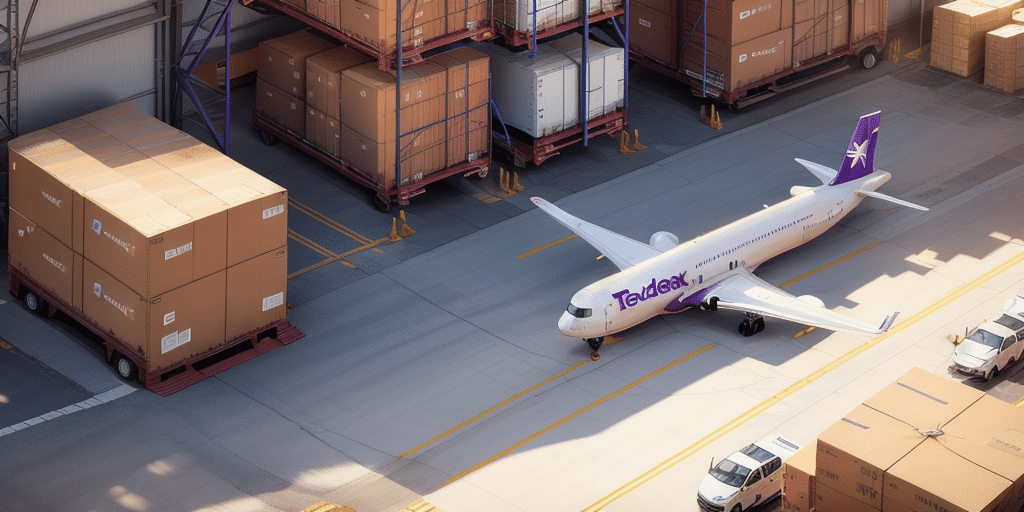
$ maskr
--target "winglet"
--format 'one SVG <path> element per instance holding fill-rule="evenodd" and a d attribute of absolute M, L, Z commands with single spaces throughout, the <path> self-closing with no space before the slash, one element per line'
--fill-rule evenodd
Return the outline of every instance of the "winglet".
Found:
<path fill-rule="evenodd" d="M 840 169 L 830 185 L 838 185 L 861 178 L 870 174 L 874 171 L 873 156 L 877 140 L 880 121 L 880 110 L 861 117 L 849 143 L 848 148 Z"/>
<path fill-rule="evenodd" d="M 887 332 L 890 328 L 894 322 L 900 311 L 894 311 L 891 315 L 887 315 L 879 329 L 882 332 Z"/>

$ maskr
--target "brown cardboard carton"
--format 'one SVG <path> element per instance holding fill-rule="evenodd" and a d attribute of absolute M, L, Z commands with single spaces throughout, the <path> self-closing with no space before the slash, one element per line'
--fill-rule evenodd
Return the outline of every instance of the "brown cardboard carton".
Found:
<path fill-rule="evenodd" d="M 708 34 L 734 45 L 754 39 L 777 31 L 783 28 L 782 13 L 784 0 L 708 0 L 707 7 Z M 691 3 L 687 5 L 697 5 Z"/>
<path fill-rule="evenodd" d="M 814 483 L 816 451 L 815 446 L 806 446 L 798 451 L 783 464 L 783 482 L 782 486 L 783 500 L 783 508 L 792 512 L 809 512 L 814 506 Z"/>
<path fill-rule="evenodd" d="M 341 28 L 352 35 L 384 53 L 394 52 L 396 48 L 396 6 L 394 2 L 374 0 L 340 0 L 341 18 Z M 421 47 L 425 42 L 444 34 L 446 28 L 446 11 L 442 0 L 414 0 L 403 4 L 402 11 L 402 33 L 403 47 Z"/>
<path fill-rule="evenodd" d="M 276 124 L 293 132 L 301 138 L 305 138 L 305 124 L 304 101 L 258 78 L 256 92 L 256 107 Z"/>
<path fill-rule="evenodd" d="M 306 105 L 313 108 L 337 120 L 340 116 L 339 104 L 341 71 L 372 60 L 369 56 L 345 46 L 340 46 L 309 57 L 306 61 Z"/>
<path fill-rule="evenodd" d="M 871 507 L 856 499 L 846 495 L 816 480 L 814 488 L 814 504 L 816 512 L 880 512 L 879 508 Z"/>
<path fill-rule="evenodd" d="M 8 253 L 10 265 L 37 282 L 47 291 L 51 292 L 68 304 L 74 304 L 73 294 L 75 278 L 80 276 L 81 268 L 75 266 L 75 260 L 73 251 L 43 229 L 13 208 L 8 208 Z"/>
<path fill-rule="evenodd" d="M 341 137 L 341 158 L 367 176 L 388 188 L 394 187 L 395 179 L 395 145 L 393 141 L 377 142 L 343 123 Z M 435 169 L 429 169 L 440 151 L 441 166 L 444 167 L 444 155 L 445 125 L 441 123 L 424 129 L 417 130 L 402 137 L 402 162 L 401 166 L 402 180 L 401 184 L 406 185 L 420 181 L 425 173 Z"/>
<path fill-rule="evenodd" d="M 388 72 L 381 71 L 375 63 L 368 63 L 342 71 L 342 88 L 341 121 L 344 125 L 359 127 L 359 132 L 377 143 L 395 138 L 395 110 L 396 78 Z M 425 63 L 403 70 L 401 108 L 402 134 L 440 122 L 445 118 L 446 69 L 430 62 Z"/>
<path fill-rule="evenodd" d="M 488 151 L 490 111 L 489 104 L 483 104 L 464 114 L 460 114 L 447 120 L 447 160 L 446 167 L 450 167 L 462 162 L 475 160 Z"/>
<path fill-rule="evenodd" d="M 642 4 L 645 8 L 659 12 L 670 17 L 675 18 L 681 14 L 679 9 L 684 3 L 674 0 L 643 0 L 631 3 L 631 10 Z"/>
<path fill-rule="evenodd" d="M 340 157 L 340 121 L 327 115 L 311 107 L 307 107 L 306 128 L 307 140 L 316 147 L 335 157 Z"/>
<path fill-rule="evenodd" d="M 226 270 L 226 339 L 231 340 L 276 321 L 286 318 L 287 264 L 287 249 L 283 246 L 230 267 Z"/>
<path fill-rule="evenodd" d="M 675 69 L 677 65 L 677 37 L 678 31 L 677 18 L 668 16 L 652 8 L 639 3 L 633 3 L 631 7 L 630 26 L 630 49 L 646 57 Z"/>
<path fill-rule="evenodd" d="M 458 2 L 454 8 L 450 2 L 446 17 L 446 33 L 456 33 L 466 30 L 476 30 L 483 22 L 488 21 L 489 13 L 488 2 L 479 0 L 467 0 L 464 2 Z"/>
<path fill-rule="evenodd" d="M 1024 54 L 1024 25 L 1010 24 L 986 33 L 985 71 L 983 81 L 984 85 L 1012 94 L 1018 87 L 1016 76 L 1020 54 Z"/>
<path fill-rule="evenodd" d="M 790 68 L 792 64 L 792 46 L 793 30 L 787 28 L 731 47 L 721 40 L 709 37 L 707 59 L 709 85 L 727 90 L 735 90 Z M 685 51 L 684 64 L 687 73 L 696 76 L 701 76 L 703 61 L 702 42 L 691 42 Z"/>
<path fill-rule="evenodd" d="M 306 93 L 306 58 L 336 46 L 336 44 L 321 38 L 308 31 L 304 30 L 269 40 L 260 42 L 259 53 L 258 78 L 295 97 L 304 98 Z"/>
<path fill-rule="evenodd" d="M 150 370 L 158 373 L 190 357 L 198 355 L 224 343 L 225 309 L 225 282 L 226 274 L 225 270 L 146 300 L 86 258 L 84 262 L 83 312 L 86 316 L 100 325 L 103 329 L 133 349 L 148 363 Z"/>

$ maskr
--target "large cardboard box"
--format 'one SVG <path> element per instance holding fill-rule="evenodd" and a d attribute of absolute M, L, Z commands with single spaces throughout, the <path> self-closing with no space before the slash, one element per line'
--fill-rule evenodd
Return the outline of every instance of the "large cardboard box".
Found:
<path fill-rule="evenodd" d="M 39 226 L 12 208 L 8 208 L 8 253 L 10 265 L 37 282 L 47 291 L 52 293 L 68 304 L 74 304 L 74 292 L 76 276 L 80 284 L 82 270 L 76 263 L 73 251 Z"/>
<path fill-rule="evenodd" d="M 362 134 L 352 127 L 343 123 L 341 130 L 341 159 L 348 163 L 368 177 L 389 189 L 393 187 L 395 182 L 395 144 L 393 138 L 385 142 L 378 142 Z M 445 168 L 445 123 L 440 123 L 404 135 L 401 139 L 401 170 L 402 176 L 401 185 L 408 185 L 422 180 L 425 174 Z"/>
<path fill-rule="evenodd" d="M 586 87 L 587 95 L 588 120 L 610 113 L 622 106 L 624 98 L 624 63 L 625 53 L 623 48 L 609 47 L 597 41 L 590 40 L 588 46 L 587 83 Z M 577 33 L 571 33 L 566 36 L 551 42 L 551 47 L 566 55 L 578 66 L 583 66 L 583 36 Z"/>
<path fill-rule="evenodd" d="M 1004 92 L 1012 93 L 1019 89 L 1024 89 L 1024 62 L 1019 62 L 1024 60 L 1024 24 L 1009 24 L 987 33 L 986 38 L 985 69 L 983 81 L 985 85 Z"/>
<path fill-rule="evenodd" d="M 915 368 L 867 400 L 821 434 L 817 443 L 815 482 L 817 510 L 833 510 L 838 501 L 853 499 L 862 507 L 878 510 L 919 510 L 978 511 L 1019 510 L 1024 498 L 1024 411 L 986 395 L 980 391 Z M 824 487 L 835 491 L 844 498 L 825 499 L 819 490 Z"/>
<path fill-rule="evenodd" d="M 89 260 L 85 260 L 83 272 L 84 287 L 82 311 L 85 315 L 136 352 L 148 362 L 150 370 L 158 373 L 187 358 L 198 355 L 225 343 L 225 270 L 148 299 L 142 297 Z"/>
<path fill-rule="evenodd" d="M 276 124 L 295 133 L 300 138 L 305 138 L 305 103 L 302 98 L 291 95 L 261 79 L 257 79 L 256 96 L 256 107 Z"/>
<path fill-rule="evenodd" d="M 340 0 L 341 29 L 385 54 L 396 51 L 396 24 L 397 8 L 395 2 L 388 0 Z M 407 0 L 402 4 L 402 35 L 403 47 L 419 47 L 429 41 L 445 34 L 447 29 L 444 0 Z"/>
<path fill-rule="evenodd" d="M 490 140 L 490 121 L 491 117 L 489 105 L 485 104 L 472 109 L 468 112 L 454 116 L 446 121 L 447 130 L 446 149 L 447 161 L 445 167 L 451 167 L 459 163 L 476 160 L 488 152 Z"/>
<path fill-rule="evenodd" d="M 447 132 L 445 152 L 445 161 L 442 167 L 450 167 L 459 163 L 475 160 L 484 154 L 489 148 L 489 134 L 490 110 L 489 97 L 490 57 L 481 51 L 467 47 L 463 47 L 431 57 L 429 61 L 443 67 L 447 74 L 447 102 L 445 123 Z"/>
<path fill-rule="evenodd" d="M 457 33 L 466 30 L 475 30 L 485 22 L 489 22 L 490 12 L 488 0 L 463 0 L 461 1 L 449 1 L 446 19 L 447 33 Z"/>
<path fill-rule="evenodd" d="M 372 57 L 345 46 L 340 46 L 309 57 L 306 61 L 306 106 L 313 108 L 334 119 L 340 119 L 340 89 L 341 72 L 351 67 L 371 61 Z"/>
<path fill-rule="evenodd" d="M 326 114 L 312 107 L 307 107 L 306 126 L 307 141 L 316 147 L 335 157 L 340 157 L 340 136 L 341 124 L 339 120 L 326 115 Z"/>
<path fill-rule="evenodd" d="M 730 91 L 735 90 L 782 72 L 791 67 L 793 55 L 792 50 L 793 30 L 788 28 L 736 45 L 730 46 L 725 42 L 709 36 L 707 42 L 708 50 L 707 54 L 708 80 L 709 85 Z M 692 42 L 684 51 L 684 65 L 686 73 L 692 76 L 701 77 L 704 55 L 702 41 Z"/>
<path fill-rule="evenodd" d="M 639 2 L 632 2 L 630 16 L 630 49 L 644 56 L 674 69 L 678 67 L 678 18 L 663 12 Z M 677 5 L 674 1 L 669 5 Z"/>
<path fill-rule="evenodd" d="M 932 66 L 952 72 L 961 76 L 970 76 L 984 68 L 985 46 L 986 33 L 1010 22 L 1013 10 L 1022 6 L 1021 0 L 955 0 L 954 2 L 937 6 L 933 13 L 932 57 L 930 62 Z"/>
<path fill-rule="evenodd" d="M 574 127 L 579 123 L 579 68 L 572 60 L 545 43 L 540 43 L 536 57 L 531 59 L 528 52 L 515 53 L 494 45 L 475 46 L 491 56 L 492 98 L 502 118 L 506 124 L 516 127 L 532 137 L 543 137 Z"/>
<path fill-rule="evenodd" d="M 307 30 L 303 30 L 259 43 L 259 61 L 257 74 L 259 79 L 297 98 L 304 98 L 306 94 L 306 59 L 311 56 L 334 47 L 335 43 L 323 39 Z"/>
<path fill-rule="evenodd" d="M 741 43 L 790 27 L 793 22 L 793 0 L 709 0 L 707 4 L 707 27 L 709 35 L 734 45 Z M 703 5 L 693 2 L 687 2 L 688 19 L 696 20 L 700 13 L 689 13 L 693 9 L 698 9 L 703 13 Z"/>
<path fill-rule="evenodd" d="M 814 489 L 814 510 L 817 512 L 880 512 L 880 508 L 873 508 L 858 500 L 842 493 L 821 482 L 816 482 Z"/>
<path fill-rule="evenodd" d="M 814 506 L 814 493 L 816 450 L 816 446 L 805 446 L 784 462 L 783 469 L 782 498 L 783 508 L 792 512 L 809 512 Z"/>
<path fill-rule="evenodd" d="M 341 124 L 359 128 L 358 132 L 376 142 L 394 141 L 395 135 L 395 101 L 397 78 L 389 72 L 380 70 L 376 63 L 368 63 L 347 69 L 342 72 Z M 401 91 L 401 133 L 404 134 L 442 122 L 445 118 L 446 98 L 446 70 L 437 64 L 426 62 L 404 69 Z"/>
<path fill-rule="evenodd" d="M 578 19 L 580 15 L 580 2 L 572 0 L 536 0 L 536 4 L 533 0 L 494 0 L 494 20 L 519 32 L 532 32 L 535 18 L 537 31 L 547 30 L 559 25 Z M 591 0 L 591 5 L 596 1 L 600 4 L 600 0 Z M 534 5 L 537 9 L 534 17 Z"/>
<path fill-rule="evenodd" d="M 225 324 L 226 340 L 231 340 L 276 321 L 285 319 L 287 315 L 286 295 L 287 289 L 287 248 L 283 246 L 230 267 L 226 271 L 226 317 Z"/>

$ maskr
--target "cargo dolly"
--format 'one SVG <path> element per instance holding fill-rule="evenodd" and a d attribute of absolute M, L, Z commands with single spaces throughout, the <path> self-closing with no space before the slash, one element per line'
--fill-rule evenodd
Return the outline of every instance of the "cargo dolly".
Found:
<path fill-rule="evenodd" d="M 204 352 L 185 359 L 163 368 L 150 368 L 144 357 L 126 343 L 107 332 L 97 323 L 83 314 L 14 267 L 9 265 L 10 277 L 9 293 L 25 302 L 28 309 L 44 317 L 50 317 L 59 310 L 103 340 L 106 351 L 106 359 L 120 376 L 127 380 L 137 380 L 161 396 L 167 396 L 243 362 L 302 338 L 304 334 L 287 319 L 278 320 Z"/>
<path fill-rule="evenodd" d="M 585 138 L 589 139 L 601 134 L 607 134 L 613 137 L 624 129 L 626 117 L 626 108 L 620 108 L 607 114 L 593 118 L 587 124 L 588 129 L 585 134 L 582 123 L 565 130 L 544 137 L 534 138 L 527 135 L 513 135 L 506 129 L 501 132 L 494 131 L 492 138 L 493 143 L 510 155 L 515 167 L 524 168 L 529 161 L 538 166 L 549 158 L 559 154 L 561 149 L 581 141 Z"/>

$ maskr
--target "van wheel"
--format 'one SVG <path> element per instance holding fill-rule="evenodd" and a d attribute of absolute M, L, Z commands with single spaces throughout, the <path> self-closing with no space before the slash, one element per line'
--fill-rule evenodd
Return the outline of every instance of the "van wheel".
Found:
<path fill-rule="evenodd" d="M 731 510 L 731 512 L 742 512 L 743 509 L 741 504 L 736 504 Z"/>
<path fill-rule="evenodd" d="M 861 57 L 861 64 L 864 69 L 872 69 L 877 63 L 877 56 L 875 51 L 871 46 L 862 52 Z"/>
<path fill-rule="evenodd" d="M 989 370 L 983 377 L 983 381 L 987 382 L 991 381 L 994 377 L 998 375 L 999 371 L 997 367 L 994 366 L 991 370 Z"/>
<path fill-rule="evenodd" d="M 113 365 L 120 377 L 126 380 L 135 380 L 137 373 L 137 367 L 131 359 L 119 353 L 115 353 L 112 359 Z"/>

